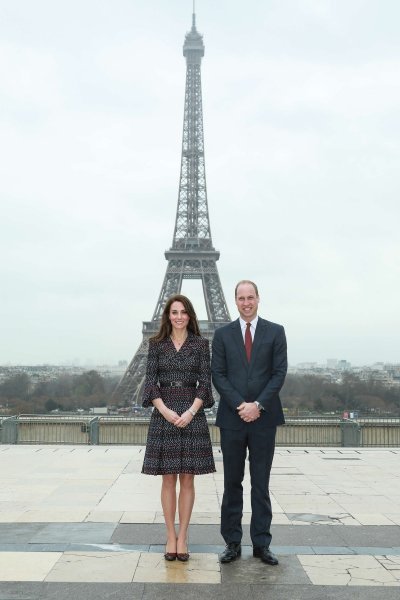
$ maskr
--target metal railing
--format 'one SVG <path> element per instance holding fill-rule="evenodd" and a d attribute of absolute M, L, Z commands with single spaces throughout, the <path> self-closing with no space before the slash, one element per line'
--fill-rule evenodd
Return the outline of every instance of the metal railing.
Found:
<path fill-rule="evenodd" d="M 77 415 L 21 415 L 17 416 L 2 417 L 0 421 L 0 444 L 82 444 L 105 445 L 144 445 L 147 438 L 149 419 L 141 417 Z M 385 418 L 346 420 L 335 417 L 292 417 L 286 419 L 286 426 L 278 427 L 276 442 L 277 446 L 352 447 L 400 447 L 400 418 Z M 215 426 L 214 419 L 208 419 L 208 423 L 212 444 L 218 446 L 220 442 L 219 428 Z"/>
<path fill-rule="evenodd" d="M 2 417 L 0 421 L 0 443 L 5 444 L 12 444 L 16 443 L 17 435 L 17 418 L 13 416 L 8 417 Z"/>
<path fill-rule="evenodd" d="M 276 445 L 281 446 L 320 446 L 324 447 L 328 446 L 339 447 L 342 445 L 342 439 L 343 435 L 340 418 L 318 418 L 320 417 L 304 418 L 296 417 L 294 418 L 287 418 L 285 426 L 277 428 Z"/>
<path fill-rule="evenodd" d="M 400 430 L 399 419 L 393 418 L 392 419 L 388 418 L 382 420 L 362 418 L 358 420 L 360 427 L 360 446 L 371 447 L 383 446 L 392 447 L 400 447 Z"/>
<path fill-rule="evenodd" d="M 35 415 L 21 415 L 17 417 L 17 439 L 15 443 L 24 444 L 56 444 L 60 443 L 65 444 L 89 444 L 89 425 L 90 419 L 84 419 L 80 417 L 71 415 L 59 416 Z"/>
<path fill-rule="evenodd" d="M 101 417 L 99 420 L 99 444 L 109 445 L 116 444 L 143 445 L 146 443 L 149 421 L 141 418 L 133 417 Z"/>

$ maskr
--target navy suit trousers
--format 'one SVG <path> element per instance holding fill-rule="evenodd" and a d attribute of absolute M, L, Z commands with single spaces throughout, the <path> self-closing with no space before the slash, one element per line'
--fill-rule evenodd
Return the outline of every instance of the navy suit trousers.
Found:
<path fill-rule="evenodd" d="M 268 547 L 271 541 L 270 529 L 272 517 L 272 512 L 269 491 L 269 481 L 275 446 L 276 427 L 257 427 L 255 423 L 244 423 L 240 429 L 232 429 L 220 428 L 221 442 L 221 448 L 223 456 L 224 476 L 224 491 L 221 512 L 221 534 L 227 544 L 231 542 L 240 543 L 242 538 L 243 488 L 242 484 L 245 471 L 246 457 L 248 453 L 251 483 L 251 503 L 252 513 L 250 527 L 250 534 L 253 546 Z"/>

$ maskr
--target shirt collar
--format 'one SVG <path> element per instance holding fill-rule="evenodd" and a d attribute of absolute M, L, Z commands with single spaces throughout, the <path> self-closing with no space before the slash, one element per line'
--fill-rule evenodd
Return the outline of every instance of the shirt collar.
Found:
<path fill-rule="evenodd" d="M 255 331 L 257 324 L 258 320 L 258 316 L 257 314 L 252 321 L 250 321 L 251 325 L 251 329 L 252 327 Z M 240 325 L 241 325 L 241 329 L 244 330 L 246 329 L 247 322 L 242 319 L 242 317 L 239 317 Z"/>

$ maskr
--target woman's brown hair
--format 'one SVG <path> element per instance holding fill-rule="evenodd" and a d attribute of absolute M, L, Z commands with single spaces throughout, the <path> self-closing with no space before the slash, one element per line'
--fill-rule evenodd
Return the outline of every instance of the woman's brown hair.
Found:
<path fill-rule="evenodd" d="M 178 302 L 182 303 L 189 317 L 189 321 L 187 329 L 197 336 L 201 336 L 199 325 L 195 311 L 191 302 L 186 296 L 179 294 L 175 294 L 168 299 L 166 303 L 162 314 L 160 328 L 157 334 L 149 339 L 152 341 L 158 342 L 170 336 L 172 331 L 172 327 L 169 315 L 171 307 L 174 302 Z"/>

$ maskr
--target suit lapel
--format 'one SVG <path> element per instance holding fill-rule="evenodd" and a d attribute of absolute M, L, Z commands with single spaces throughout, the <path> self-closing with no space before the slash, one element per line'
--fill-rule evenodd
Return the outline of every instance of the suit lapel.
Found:
<path fill-rule="evenodd" d="M 267 327 L 267 321 L 259 317 L 258 320 L 254 338 L 253 343 L 251 357 L 249 364 L 251 368 L 255 361 L 257 353 L 264 335 L 264 333 Z"/>

